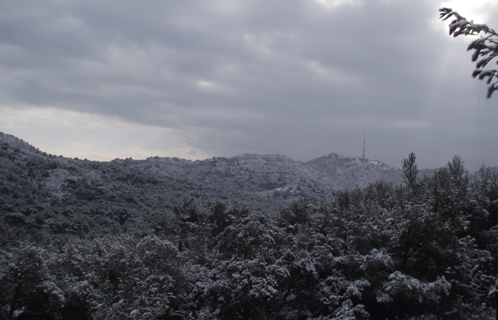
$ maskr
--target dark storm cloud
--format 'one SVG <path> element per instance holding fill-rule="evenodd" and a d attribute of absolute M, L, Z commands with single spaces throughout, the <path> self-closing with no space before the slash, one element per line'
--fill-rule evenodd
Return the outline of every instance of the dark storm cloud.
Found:
<path fill-rule="evenodd" d="M 49 107 L 112 116 L 144 125 L 169 128 L 190 145 L 218 156 L 232 156 L 243 152 L 280 153 L 304 160 L 332 152 L 348 155 L 361 155 L 363 133 L 367 132 L 369 154 L 396 166 L 413 149 L 430 166 L 442 165 L 456 153 L 473 164 L 494 158 L 497 154 L 476 145 L 497 138 L 498 132 L 488 121 L 490 113 L 496 120 L 497 112 L 488 108 L 483 84 L 469 78 L 472 67 L 469 61 L 443 68 L 448 50 L 465 51 L 465 45 L 436 30 L 437 6 L 428 1 L 355 1 L 329 9 L 313 0 L 288 1 L 246 0 L 205 0 L 201 1 L 36 1 L 8 2 L 0 4 L 0 96 L 3 104 Z"/>

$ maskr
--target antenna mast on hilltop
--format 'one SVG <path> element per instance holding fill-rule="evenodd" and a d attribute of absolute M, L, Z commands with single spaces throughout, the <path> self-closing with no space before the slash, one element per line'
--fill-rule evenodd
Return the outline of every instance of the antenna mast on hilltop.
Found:
<path fill-rule="evenodd" d="M 363 149 L 362 158 L 365 158 L 365 134 L 364 132 L 364 136 Z"/>

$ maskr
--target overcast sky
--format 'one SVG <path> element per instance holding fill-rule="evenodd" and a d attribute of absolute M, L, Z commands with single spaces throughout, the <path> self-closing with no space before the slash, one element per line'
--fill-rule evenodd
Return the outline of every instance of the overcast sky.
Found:
<path fill-rule="evenodd" d="M 394 167 L 400 167 L 402 159 L 414 150 L 420 168 L 442 167 L 456 154 L 461 156 L 469 170 L 474 171 L 482 164 L 498 166 L 498 93 L 487 101 L 485 83 L 470 77 L 474 67 L 466 47 L 472 38 L 448 36 L 448 23 L 438 19 L 438 8 L 449 6 L 466 17 L 498 29 L 498 1 L 370 0 L 164 0 L 156 1 L 100 0 L 0 1 L 0 131 L 16 136 L 48 153 L 92 160 L 111 160 L 115 158 L 162 156 L 199 159 L 221 156 L 229 157 L 244 153 L 283 154 L 304 162 L 332 152 L 348 156 L 361 156 L 366 133 L 366 158 L 381 160 Z"/>

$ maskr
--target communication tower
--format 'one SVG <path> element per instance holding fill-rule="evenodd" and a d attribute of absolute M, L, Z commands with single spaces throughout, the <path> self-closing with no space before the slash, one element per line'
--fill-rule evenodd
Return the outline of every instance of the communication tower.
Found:
<path fill-rule="evenodd" d="M 362 158 L 365 158 L 365 132 L 364 134 L 363 149 Z"/>

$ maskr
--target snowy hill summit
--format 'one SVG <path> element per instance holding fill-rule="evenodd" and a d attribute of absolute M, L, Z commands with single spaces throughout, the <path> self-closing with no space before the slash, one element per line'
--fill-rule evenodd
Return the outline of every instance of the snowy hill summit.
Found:
<path fill-rule="evenodd" d="M 381 161 L 342 156 L 334 153 L 306 162 L 298 161 L 286 156 L 280 155 L 243 154 L 228 158 L 220 157 L 197 161 L 165 157 L 151 157 L 144 160 L 118 159 L 108 162 L 91 161 L 67 158 L 47 154 L 11 135 L 1 133 L 0 138 L 0 168 L 3 181 L 7 174 L 17 173 L 22 176 L 24 170 L 34 176 L 31 180 L 53 196 L 61 200 L 116 201 L 123 199 L 131 203 L 142 201 L 145 206 L 161 203 L 171 208 L 176 199 L 189 198 L 209 197 L 244 203 L 260 210 L 277 209 L 301 198 L 329 201 L 335 198 L 341 191 L 365 187 L 369 184 L 382 180 L 396 184 L 402 181 L 401 170 L 389 166 Z M 137 199 L 136 194 L 142 195 Z"/>
<path fill-rule="evenodd" d="M 382 180 L 396 184 L 402 182 L 402 174 L 401 170 L 392 167 L 380 161 L 357 157 L 348 157 L 333 153 L 307 162 L 307 165 L 314 169 L 327 184 L 334 186 L 334 188 L 340 190 L 366 187 L 369 184 Z"/>

